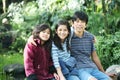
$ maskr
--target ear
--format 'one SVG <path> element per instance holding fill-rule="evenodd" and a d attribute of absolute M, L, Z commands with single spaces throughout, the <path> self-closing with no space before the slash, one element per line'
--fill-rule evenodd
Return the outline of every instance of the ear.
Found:
<path fill-rule="evenodd" d="M 87 24 L 85 24 L 85 29 L 87 26 Z"/>
<path fill-rule="evenodd" d="M 57 33 L 57 30 L 55 30 L 55 33 Z"/>

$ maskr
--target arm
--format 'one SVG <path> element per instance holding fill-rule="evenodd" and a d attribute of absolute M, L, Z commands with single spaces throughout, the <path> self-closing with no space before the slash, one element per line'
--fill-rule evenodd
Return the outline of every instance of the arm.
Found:
<path fill-rule="evenodd" d="M 96 37 L 94 36 L 93 42 L 96 43 Z"/>
<path fill-rule="evenodd" d="M 31 35 L 28 39 L 28 41 L 27 42 L 32 44 L 36 46 L 38 45 L 35 43 L 35 39 L 33 39 L 33 35 Z"/>
<path fill-rule="evenodd" d="M 62 72 L 61 69 L 58 57 L 59 56 L 57 50 L 58 52 L 58 48 L 53 44 L 52 45 L 52 57 L 54 65 L 57 71 L 57 73 L 60 78 L 60 80 L 65 80 L 65 77 L 64 77 Z"/>
<path fill-rule="evenodd" d="M 60 78 L 60 80 L 66 80 L 62 72 L 60 67 L 57 67 L 56 69 L 58 74 Z"/>
<path fill-rule="evenodd" d="M 54 75 L 55 79 L 58 80 L 59 80 L 59 77 L 56 70 L 54 66 L 53 65 L 49 67 L 49 72 Z"/>
<path fill-rule="evenodd" d="M 34 68 L 33 59 L 34 58 L 33 47 L 32 48 L 31 44 L 27 44 L 24 49 L 24 62 L 25 72 L 28 80 L 32 80 L 33 79 L 37 80 L 37 79 Z"/>
<path fill-rule="evenodd" d="M 95 45 L 94 45 L 96 41 L 96 37 L 94 36 L 93 35 L 92 42 L 92 52 L 91 57 L 93 61 L 96 65 L 100 71 L 105 72 L 102 65 L 101 66 L 101 62 L 97 54 L 95 49 Z"/>
<path fill-rule="evenodd" d="M 99 58 L 96 52 L 97 51 L 93 51 L 91 56 L 93 61 L 96 65 L 100 71 L 104 72 L 104 70 L 102 66 Z"/>
<path fill-rule="evenodd" d="M 66 80 L 62 72 L 61 68 L 58 61 L 58 65 L 55 59 L 53 60 L 55 67 L 56 65 L 56 70 L 58 75 L 60 79 L 61 80 Z M 56 56 L 57 58 L 57 55 Z M 54 55 L 54 57 L 55 57 L 55 56 Z"/>

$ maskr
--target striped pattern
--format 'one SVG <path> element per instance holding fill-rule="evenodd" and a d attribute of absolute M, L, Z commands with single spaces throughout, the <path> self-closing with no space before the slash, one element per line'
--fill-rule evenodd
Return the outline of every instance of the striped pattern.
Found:
<path fill-rule="evenodd" d="M 94 42 L 93 43 L 94 37 L 94 36 L 88 32 L 86 31 L 84 31 L 84 33 L 83 37 L 80 38 L 74 35 L 76 34 L 73 34 L 73 36 L 71 40 L 71 51 L 72 55 L 76 58 L 77 62 L 77 68 L 85 68 L 83 67 L 92 68 L 96 68 L 96 66 L 92 61 L 90 57 L 92 53 L 95 49 Z"/>
<path fill-rule="evenodd" d="M 67 50 L 66 46 L 66 42 L 63 43 L 62 46 L 64 50 L 63 51 L 58 49 L 54 44 L 54 41 L 52 44 L 52 56 L 53 62 L 55 67 L 60 67 L 59 60 L 61 60 L 65 62 L 70 58 L 70 54 Z"/>

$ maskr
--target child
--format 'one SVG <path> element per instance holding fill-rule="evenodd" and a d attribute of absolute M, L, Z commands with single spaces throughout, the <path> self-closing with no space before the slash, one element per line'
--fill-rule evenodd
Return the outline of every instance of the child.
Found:
<path fill-rule="evenodd" d="M 70 27 L 67 21 L 63 20 L 60 20 L 56 26 L 55 28 L 55 32 L 52 45 L 52 49 L 51 51 L 54 64 L 55 67 L 60 78 L 60 80 L 65 80 L 65 78 L 67 79 L 69 75 L 75 66 L 76 61 L 75 58 L 74 58 L 70 56 L 69 41 Z M 79 80 L 79 78 L 73 78 L 70 80 Z"/>
<path fill-rule="evenodd" d="M 87 25 L 88 21 L 88 15 L 85 13 L 81 11 L 76 11 L 73 16 L 73 30 L 71 30 L 71 34 L 72 32 L 73 34 L 71 38 L 71 47 L 70 45 L 72 56 L 74 56 L 77 61 L 76 67 L 77 69 L 78 75 L 80 79 L 81 80 L 110 80 L 109 76 L 105 74 L 105 72 L 102 66 L 98 56 L 96 52 L 93 40 L 94 40 L 94 35 L 87 31 L 85 29 Z"/>
<path fill-rule="evenodd" d="M 32 33 L 33 37 L 35 40 L 35 42 L 37 46 L 30 44 L 32 43 L 27 43 L 24 49 L 24 63 L 25 71 L 27 78 L 27 80 L 55 80 L 54 78 L 55 76 L 56 80 L 58 79 L 58 78 L 57 74 L 53 73 L 56 71 L 52 69 L 54 68 L 52 67 L 53 65 L 52 61 L 50 57 L 50 48 L 49 48 L 51 45 L 51 36 L 52 34 L 50 29 L 48 25 L 46 24 L 42 24 L 37 26 L 36 26 Z"/>

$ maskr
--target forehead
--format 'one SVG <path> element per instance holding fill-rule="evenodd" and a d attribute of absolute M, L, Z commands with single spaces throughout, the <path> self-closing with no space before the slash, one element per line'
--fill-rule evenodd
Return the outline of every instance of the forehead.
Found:
<path fill-rule="evenodd" d="M 50 29 L 48 28 L 45 29 L 41 31 L 47 31 L 48 32 L 49 31 L 50 33 Z"/>
<path fill-rule="evenodd" d="M 74 21 L 84 21 L 78 18 Z"/>
<path fill-rule="evenodd" d="M 57 29 L 67 29 L 67 26 L 65 25 L 59 25 Z"/>
<path fill-rule="evenodd" d="M 86 21 L 84 20 L 82 20 L 78 18 L 73 22 L 77 22 L 77 23 L 81 22 L 86 23 Z"/>

